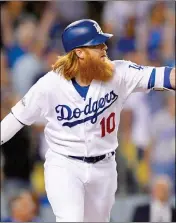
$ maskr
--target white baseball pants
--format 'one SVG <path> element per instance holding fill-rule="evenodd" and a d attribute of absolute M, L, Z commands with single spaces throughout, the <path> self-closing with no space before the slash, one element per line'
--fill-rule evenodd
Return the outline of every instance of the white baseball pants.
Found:
<path fill-rule="evenodd" d="M 64 156 L 48 150 L 46 156 L 46 160 L 44 165 L 45 185 L 47 196 L 50 203 L 53 211 L 56 217 L 56 222 L 108 222 L 110 219 L 110 212 L 115 200 L 115 194 L 117 187 L 117 175 L 116 166 L 115 155 L 98 162 L 94 164 L 89 164 L 79 160 L 70 158 Z"/>

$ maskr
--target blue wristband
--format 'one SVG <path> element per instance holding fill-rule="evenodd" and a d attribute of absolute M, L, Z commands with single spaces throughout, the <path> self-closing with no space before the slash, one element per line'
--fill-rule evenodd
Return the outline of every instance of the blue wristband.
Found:
<path fill-rule="evenodd" d="M 171 70 L 174 68 L 169 67 L 165 67 L 164 72 L 164 87 L 168 89 L 173 89 L 171 84 L 170 81 L 170 76 Z"/>
<path fill-rule="evenodd" d="M 151 76 L 150 74 L 150 78 L 148 84 L 148 89 L 152 89 L 154 87 L 155 83 L 156 70 L 155 67 L 152 71 Z"/>

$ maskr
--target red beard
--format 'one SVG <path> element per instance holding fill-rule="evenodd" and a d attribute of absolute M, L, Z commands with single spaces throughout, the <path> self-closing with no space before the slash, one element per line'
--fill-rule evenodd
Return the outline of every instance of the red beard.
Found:
<path fill-rule="evenodd" d="M 80 77 L 83 82 L 89 84 L 93 79 L 99 81 L 107 82 L 108 81 L 112 78 L 113 74 L 113 67 L 110 60 L 106 56 L 105 60 L 101 60 L 101 58 L 93 57 L 90 56 L 89 52 L 86 52 L 87 55 L 85 59 L 80 62 L 79 63 L 79 69 L 78 67 Z"/>

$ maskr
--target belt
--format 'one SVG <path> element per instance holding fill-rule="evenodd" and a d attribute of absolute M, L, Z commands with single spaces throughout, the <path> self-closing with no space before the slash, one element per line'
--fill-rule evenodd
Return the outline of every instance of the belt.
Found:
<path fill-rule="evenodd" d="M 113 152 L 111 152 L 107 154 L 102 155 L 93 157 L 87 157 L 73 156 L 67 156 L 74 159 L 76 159 L 81 160 L 88 163 L 95 163 L 100 161 L 107 157 L 113 156 L 115 154 L 114 150 Z"/>

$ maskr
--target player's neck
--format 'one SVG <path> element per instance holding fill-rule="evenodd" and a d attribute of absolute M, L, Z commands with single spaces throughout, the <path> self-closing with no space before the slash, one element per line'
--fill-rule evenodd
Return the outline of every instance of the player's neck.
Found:
<path fill-rule="evenodd" d="M 91 84 L 91 82 L 86 82 L 83 80 L 82 79 L 79 75 L 75 77 L 75 81 L 81 86 L 84 87 L 82 86 L 87 86 Z"/>

